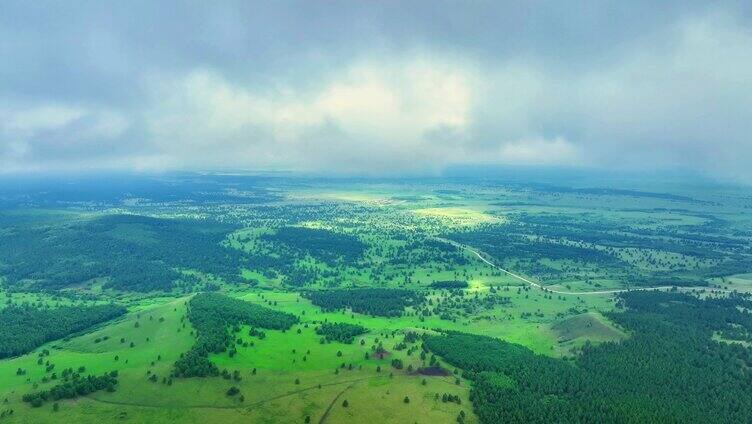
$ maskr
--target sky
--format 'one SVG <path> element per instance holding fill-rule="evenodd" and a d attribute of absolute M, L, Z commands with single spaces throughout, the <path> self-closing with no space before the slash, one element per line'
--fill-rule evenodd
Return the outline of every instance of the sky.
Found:
<path fill-rule="evenodd" d="M 691 171 L 722 180 L 752 184 L 752 2 L 746 1 L 391 1 L 125 1 L 4 1 L 0 3 L 0 173 L 118 170 L 137 171 L 204 170 L 287 171 L 358 175 L 434 175 L 451 166 L 500 165 L 614 169 L 641 172 L 677 169 Z"/>

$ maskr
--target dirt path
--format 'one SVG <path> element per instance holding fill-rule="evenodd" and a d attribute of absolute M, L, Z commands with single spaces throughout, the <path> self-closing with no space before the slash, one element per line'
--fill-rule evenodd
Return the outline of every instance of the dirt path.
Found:
<path fill-rule="evenodd" d="M 220 409 L 224 410 L 231 409 L 249 409 L 270 402 L 319 388 L 319 384 L 307 387 L 297 390 L 278 395 L 265 399 L 247 404 L 223 406 L 213 405 L 159 405 L 117 401 L 99 399 L 90 396 L 85 397 L 95 402 L 116 405 L 149 408 L 166 408 L 189 409 Z M 322 388 L 350 383 L 352 383 L 337 396 L 338 397 L 345 391 L 359 382 L 362 381 L 381 377 L 379 376 L 374 376 L 329 383 L 320 385 Z"/>
<path fill-rule="evenodd" d="M 330 412 L 333 407 L 337 401 L 345 392 L 353 387 L 358 383 L 354 382 L 348 386 L 338 393 L 335 397 L 331 402 L 320 419 L 318 424 L 323 424 L 329 415 Z"/>

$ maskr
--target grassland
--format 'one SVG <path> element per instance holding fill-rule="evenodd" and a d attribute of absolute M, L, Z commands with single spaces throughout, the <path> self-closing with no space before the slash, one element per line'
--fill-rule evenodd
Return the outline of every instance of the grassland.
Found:
<path fill-rule="evenodd" d="M 69 340 L 50 343 L 29 354 L 0 363 L 0 374 L 8 376 L 0 386 L 0 391 L 8 400 L 7 406 L 17 411 L 8 422 L 52 422 L 73 417 L 82 422 L 93 422 L 121 417 L 140 421 L 171 422 L 177 419 L 195 423 L 210 416 L 230 422 L 276 422 L 303 421 L 307 415 L 317 423 L 330 407 L 325 422 L 407 422 L 452 422 L 461 409 L 469 416 L 467 422 L 474 422 L 468 397 L 469 383 L 453 374 L 445 376 L 425 376 L 414 371 L 427 364 L 414 354 L 392 349 L 404 336 L 405 331 L 429 332 L 437 328 L 497 336 L 529 347 L 537 352 L 557 356 L 565 343 L 560 343 L 551 325 L 571 308 L 610 309 L 614 307 L 607 297 L 547 299 L 543 292 L 511 289 L 504 293 L 512 299 L 511 303 L 456 322 L 446 321 L 435 316 L 422 318 L 411 316 L 384 318 L 346 312 L 323 312 L 296 292 L 235 289 L 229 292 L 233 296 L 299 316 L 303 320 L 290 331 L 267 331 L 264 340 L 242 335 L 243 341 L 254 343 L 249 347 L 238 346 L 236 355 L 219 354 L 210 357 L 220 368 L 240 372 L 242 380 L 238 382 L 220 378 L 198 379 L 177 379 L 170 385 L 146 380 L 148 371 L 162 378 L 168 376 L 173 363 L 193 342 L 190 323 L 183 327 L 187 298 L 158 298 L 133 301 L 128 315 L 110 324 Z M 94 374 L 116 369 L 120 372 L 118 388 L 114 393 L 99 392 L 77 400 L 61 402 L 60 411 L 51 414 L 50 405 L 33 409 L 20 402 L 20 395 L 33 389 L 45 374 L 44 368 L 36 364 L 36 353 L 44 349 L 50 349 L 49 361 L 59 368 L 84 366 Z M 352 344 L 322 343 L 314 331 L 315 323 L 324 321 L 356 323 L 370 330 Z M 389 354 L 382 359 L 373 358 L 373 347 L 379 342 L 383 343 Z M 464 404 L 445 403 L 438 399 L 445 393 L 460 396 Z M 238 387 L 245 398 L 242 403 L 224 393 L 232 386 Z M 466 296 L 488 292 L 488 286 L 476 281 Z M 405 361 L 403 370 L 392 369 L 393 358 Z M 26 376 L 14 376 L 17 367 L 29 370 Z M 350 406 L 343 408 L 341 404 L 346 398 Z M 239 334 L 248 333 L 245 326 Z M 403 403 L 406 395 L 410 404 Z"/>
<path fill-rule="evenodd" d="M 429 361 L 420 357 L 420 340 L 397 349 L 407 334 L 455 331 L 499 338 L 528 348 L 534 353 L 550 358 L 575 357 L 583 346 L 629 339 L 630 333 L 609 320 L 609 313 L 618 310 L 613 294 L 577 294 L 587 292 L 666 284 L 663 280 L 688 281 L 688 286 L 752 292 L 752 274 L 741 272 L 750 256 L 751 222 L 739 217 L 745 201 L 727 202 L 702 192 L 702 203 L 665 198 L 553 191 L 528 187 L 419 182 L 396 184 L 315 183 L 301 184 L 286 182 L 263 204 L 202 203 L 137 200 L 105 207 L 88 204 L 25 214 L 17 210 L 2 216 L 5 237 L 11 228 L 42 227 L 55 231 L 62 217 L 68 224 L 124 212 L 165 219 L 190 218 L 199 224 L 182 228 L 186 234 L 200 234 L 205 221 L 228 231 L 222 242 L 205 251 L 222 259 L 226 253 L 238 267 L 237 279 L 224 268 L 213 269 L 203 261 L 175 261 L 169 270 L 178 276 L 170 290 L 131 292 L 106 285 L 114 276 L 77 281 L 56 291 L 27 290 L 34 281 L 2 282 L 0 309 L 9 303 L 46 307 L 114 302 L 127 306 L 128 314 L 83 332 L 43 345 L 28 354 L 0 361 L 0 412 L 14 410 L 0 419 L 0 423 L 206 422 L 321 423 L 454 423 L 462 410 L 465 424 L 478 422 L 469 399 L 471 383 L 460 370 L 438 359 L 446 375 L 420 374 Z M 297 316 L 301 321 L 289 330 L 266 330 L 264 338 L 249 335 L 249 326 L 240 327 L 233 353 L 212 353 L 209 358 L 216 366 L 240 378 L 171 378 L 172 364 L 193 345 L 196 337 L 185 310 L 193 293 L 210 290 Z M 361 287 L 399 288 L 421 292 L 427 300 L 396 317 L 371 316 L 346 310 L 325 312 L 302 295 L 305 291 Z M 119 382 L 114 392 L 99 391 L 79 398 L 33 408 L 20 399 L 25 393 L 54 386 L 46 361 L 57 370 L 83 367 L 93 375 L 117 369 Z M 362 242 L 363 252 L 321 256 L 291 242 L 281 243 L 270 237 L 285 227 L 319 229 Z M 107 240 L 140 246 L 160 243 L 149 221 L 117 224 L 107 229 Z M 466 245 L 482 251 L 497 263 L 565 295 L 535 288 L 480 261 L 474 254 L 436 241 L 461 234 Z M 355 323 L 369 330 L 350 344 L 323 341 L 314 329 L 322 322 Z M 468 288 L 460 290 L 432 290 L 434 281 L 466 280 Z M 444 393 L 459 397 L 461 403 L 441 401 Z M 382 358 L 374 354 L 379 343 L 387 352 Z M 39 352 L 50 351 L 39 366 Z M 394 359 L 403 362 L 400 369 L 391 366 Z M 239 393 L 227 395 L 232 386 Z"/>
<path fill-rule="evenodd" d="M 30 354 L 1 362 L 0 374 L 10 376 L 1 380 L 0 391 L 9 399 L 5 406 L 18 411 L 7 422 L 52 422 L 74 416 L 80 421 L 89 422 L 120 417 L 151 422 L 172 422 L 177 419 L 193 422 L 209 416 L 232 422 L 288 422 L 293 416 L 302 423 L 306 415 L 318 421 L 336 396 L 349 400 L 348 410 L 342 411 L 341 403 L 333 406 L 326 420 L 334 423 L 351 416 L 372 417 L 370 422 L 400 421 L 413 416 L 416 407 L 421 409 L 421 422 L 447 421 L 458 414 L 461 406 L 434 400 L 435 394 L 449 392 L 467 400 L 467 383 L 455 385 L 455 377 L 422 376 L 414 372 L 391 369 L 390 360 L 400 357 L 417 369 L 421 361 L 394 351 L 382 359 L 365 359 L 365 354 L 378 339 L 388 344 L 398 338 L 403 328 L 401 324 L 359 316 L 317 313 L 314 307 L 290 293 L 248 293 L 241 298 L 258 303 L 277 302 L 279 309 L 304 314 L 307 320 L 289 331 L 269 331 L 263 340 L 245 337 L 255 345 L 245 348 L 239 347 L 237 356 L 217 355 L 211 358 L 220 368 L 241 371 L 242 381 L 229 381 L 222 379 L 175 379 L 171 385 L 148 382 L 148 371 L 161 377 L 168 376 L 173 361 L 192 344 L 191 327 L 182 325 L 185 312 L 185 298 L 138 307 L 135 311 L 109 325 L 69 340 L 51 343 Z M 34 409 L 19 403 L 20 395 L 30 390 L 45 375 L 44 368 L 37 365 L 35 353 L 48 348 L 52 354 L 47 358 L 57 369 L 83 366 L 94 374 L 116 369 L 120 372 L 118 388 L 114 393 L 96 393 L 85 398 L 63 403 L 60 411 L 50 415 L 50 406 Z M 321 343 L 310 322 L 336 318 L 340 322 L 348 321 L 365 323 L 371 331 L 361 338 L 366 344 Z M 243 402 L 224 394 L 230 386 L 237 386 L 245 398 Z M 17 368 L 29 370 L 25 376 L 12 376 Z M 405 395 L 414 401 L 410 406 L 403 403 Z"/>

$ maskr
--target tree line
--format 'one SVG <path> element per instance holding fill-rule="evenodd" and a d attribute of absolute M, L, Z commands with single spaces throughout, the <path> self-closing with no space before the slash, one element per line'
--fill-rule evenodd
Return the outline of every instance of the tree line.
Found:
<path fill-rule="evenodd" d="M 431 283 L 430 287 L 436 289 L 462 289 L 468 287 L 468 282 L 461 280 L 441 280 L 439 281 L 435 281 Z"/>

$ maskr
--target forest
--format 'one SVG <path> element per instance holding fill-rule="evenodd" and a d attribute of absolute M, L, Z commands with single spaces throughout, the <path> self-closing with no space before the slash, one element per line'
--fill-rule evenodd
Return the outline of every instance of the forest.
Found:
<path fill-rule="evenodd" d="M 331 266 L 335 265 L 341 261 L 348 264 L 355 263 L 363 254 L 366 246 L 355 236 L 338 233 L 323 229 L 287 226 L 277 229 L 274 234 L 263 235 L 263 240 L 275 243 L 280 243 L 287 247 L 298 256 L 306 254 Z"/>
<path fill-rule="evenodd" d="M 438 280 L 440 281 L 435 281 L 431 283 L 430 287 L 436 289 L 463 289 L 468 287 L 468 282 L 460 280 Z"/>
<path fill-rule="evenodd" d="M 107 321 L 124 314 L 127 310 L 122 306 L 107 303 L 107 305 L 85 306 L 63 306 L 55 308 L 42 308 L 26 305 L 12 305 L 0 310 L 0 359 L 29 352 L 46 342 L 62 338 L 86 329 L 94 325 Z"/>
<path fill-rule="evenodd" d="M 425 348 L 464 370 L 465 375 L 473 380 L 472 399 L 475 412 L 483 423 L 516 422 L 524 420 L 528 422 L 749 422 L 752 418 L 752 398 L 736 394 L 752 392 L 752 348 L 736 343 L 718 342 L 712 338 L 714 332 L 735 325 L 752 331 L 749 309 L 749 297 L 703 300 L 686 294 L 654 292 L 628 292 L 620 296 L 620 302 L 627 310 L 610 314 L 610 318 L 634 334 L 621 343 L 605 343 L 597 346 L 585 345 L 579 355 L 571 361 L 539 355 L 522 346 L 485 336 L 455 333 L 429 337 L 425 340 Z"/>
<path fill-rule="evenodd" d="M 316 334 L 322 335 L 326 341 L 335 341 L 348 344 L 352 343 L 355 337 L 366 333 L 368 329 L 360 325 L 345 323 L 333 323 L 325 322 L 316 328 Z"/>
<path fill-rule="evenodd" d="M 170 291 L 179 275 L 175 268 L 196 269 L 211 273 L 230 282 L 238 282 L 240 278 L 241 252 L 220 245 L 233 227 L 229 225 L 195 220 L 165 219 L 134 215 L 106 215 L 94 219 L 49 225 L 24 227 L 16 226 L 10 231 L 0 233 L 0 254 L 3 258 L 0 274 L 6 277 L 9 287 L 30 290 L 57 290 L 99 278 L 107 278 L 106 287 L 120 290 L 146 292 L 155 290 Z"/>
<path fill-rule="evenodd" d="M 371 288 L 363 288 L 359 289 L 350 289 L 307 291 L 303 295 L 325 311 L 334 311 L 348 308 L 354 312 L 377 316 L 393 317 L 402 315 L 406 306 L 418 306 L 423 302 L 424 296 L 416 291 L 401 289 Z"/>
<path fill-rule="evenodd" d="M 449 243 L 430 238 L 413 237 L 404 244 L 406 245 L 395 248 L 393 252 L 390 252 L 389 263 L 395 266 L 400 266 L 411 267 L 433 263 L 439 263 L 448 264 L 454 266 L 460 266 L 467 265 L 469 262 L 459 247 Z"/>

